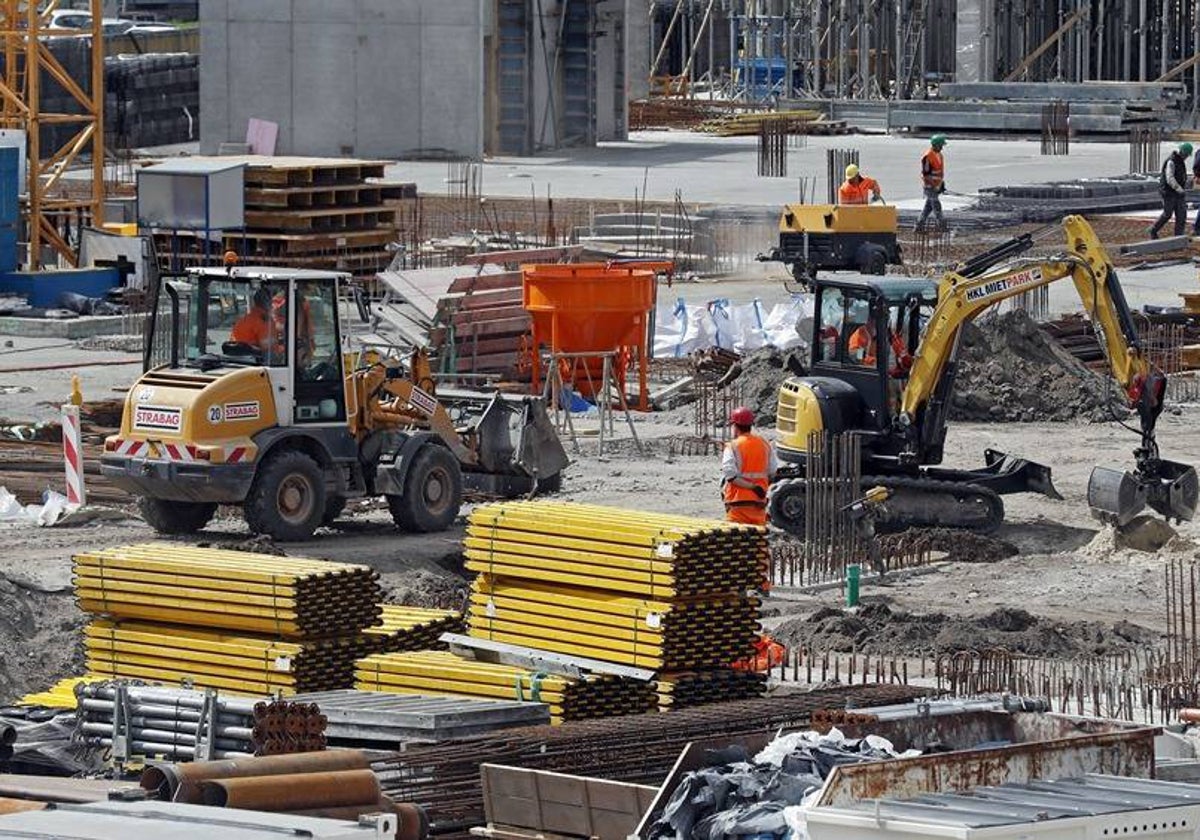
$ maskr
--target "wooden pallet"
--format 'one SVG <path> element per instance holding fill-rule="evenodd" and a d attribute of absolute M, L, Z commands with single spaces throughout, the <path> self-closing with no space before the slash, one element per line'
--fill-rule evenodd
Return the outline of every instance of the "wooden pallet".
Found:
<path fill-rule="evenodd" d="M 384 226 L 395 228 L 398 211 L 395 207 L 381 206 L 343 207 L 295 210 L 245 210 L 245 223 L 249 229 L 269 229 L 273 231 L 302 231 L 325 232 L 375 229 Z"/>
<path fill-rule="evenodd" d="M 247 210 L 284 210 L 326 207 L 348 207 L 379 206 L 389 202 L 416 198 L 416 185 L 411 183 L 365 183 L 367 184 L 315 185 L 295 187 L 265 187 L 247 186 L 244 191 Z"/>

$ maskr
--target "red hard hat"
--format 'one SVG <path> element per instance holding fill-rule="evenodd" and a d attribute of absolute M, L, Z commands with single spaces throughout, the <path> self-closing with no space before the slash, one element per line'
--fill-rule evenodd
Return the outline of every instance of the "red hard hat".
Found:
<path fill-rule="evenodd" d="M 754 413 L 749 407 L 743 406 L 739 406 L 732 411 L 730 415 L 730 423 L 735 425 L 746 426 L 752 426 L 754 423 Z"/>

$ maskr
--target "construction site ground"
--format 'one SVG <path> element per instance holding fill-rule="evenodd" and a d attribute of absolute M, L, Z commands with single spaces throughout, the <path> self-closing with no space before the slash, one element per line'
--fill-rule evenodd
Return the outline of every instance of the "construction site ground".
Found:
<path fill-rule="evenodd" d="M 1113 424 L 1066 423 L 963 423 L 952 426 L 946 461 L 962 465 L 980 465 L 985 447 L 1023 455 L 1050 465 L 1063 501 L 1028 494 L 1006 497 L 1007 522 L 995 536 L 1017 547 L 1018 555 L 988 564 L 943 561 L 934 570 L 863 588 L 865 596 L 900 610 L 980 617 L 1015 605 L 1042 619 L 1058 622 L 1134 623 L 1156 634 L 1163 630 L 1163 555 L 1118 547 L 1090 516 L 1085 501 L 1087 479 L 1093 465 L 1130 466 L 1137 437 Z M 71 600 L 70 557 L 78 551 L 157 538 L 142 521 L 121 517 L 118 507 L 96 522 L 68 527 L 0 526 L 0 644 L 0 698 L 7 700 L 21 691 L 40 688 L 80 667 L 79 634 L 83 619 Z M 596 455 L 595 421 L 578 420 L 580 448 L 564 480 L 563 498 L 585 502 L 720 518 L 716 456 L 671 456 L 671 441 L 693 433 L 693 408 L 685 406 L 671 411 L 635 417 L 635 427 L 647 453 L 639 454 L 625 427 L 619 425 L 605 455 Z M 397 533 L 380 504 L 362 503 L 333 529 L 323 529 L 310 541 L 279 546 L 289 554 L 365 563 L 377 569 L 394 598 L 416 604 L 456 605 L 465 589 L 458 547 L 464 525 L 430 536 Z M 1182 405 L 1162 417 L 1159 433 L 1166 457 L 1190 463 L 1200 462 L 1200 405 Z M 770 627 L 839 604 L 842 596 L 836 588 L 804 594 L 779 588 L 767 602 Z M 243 543 L 250 536 L 235 510 L 224 512 L 197 540 L 222 544 Z M 88 383 L 92 393 L 118 387 L 136 368 L 96 368 Z M 1180 538 L 1165 549 L 1193 551 L 1200 540 L 1200 522 L 1179 526 Z M 41 380 L 35 395 L 46 401 L 61 399 L 66 389 L 58 380 Z M 58 349 L 51 352 L 79 359 L 94 358 L 93 351 Z M 3 383 L 35 380 L 6 373 Z"/>

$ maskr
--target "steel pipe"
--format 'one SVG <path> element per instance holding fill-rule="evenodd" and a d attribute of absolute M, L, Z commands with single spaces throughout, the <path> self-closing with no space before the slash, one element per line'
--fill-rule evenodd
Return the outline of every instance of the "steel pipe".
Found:
<path fill-rule="evenodd" d="M 204 804 L 208 806 L 270 811 L 287 811 L 345 806 L 361 806 L 376 807 L 380 797 L 379 781 L 370 769 L 205 780 L 199 783 Z"/>
<path fill-rule="evenodd" d="M 150 767 L 143 772 L 140 783 L 144 789 L 157 792 L 158 799 L 201 804 L 202 800 L 198 783 L 205 780 L 326 772 L 369 768 L 369 762 L 365 754 L 357 750 L 339 750 L 328 752 L 314 752 L 223 761 L 200 762 L 183 765 L 173 764 Z"/>

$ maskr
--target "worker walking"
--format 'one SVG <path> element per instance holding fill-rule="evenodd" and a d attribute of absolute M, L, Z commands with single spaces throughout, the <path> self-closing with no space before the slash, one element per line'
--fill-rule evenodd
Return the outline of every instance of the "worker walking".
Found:
<path fill-rule="evenodd" d="M 778 462 L 771 443 L 753 432 L 754 414 L 748 407 L 742 406 L 731 411 L 730 422 L 736 436 L 725 444 L 722 460 L 723 497 L 728 521 L 763 526 L 767 525 L 767 492 L 771 479 L 778 470 Z"/>
<path fill-rule="evenodd" d="M 1169 219 L 1174 215 L 1174 236 L 1181 236 L 1185 233 L 1186 223 L 1187 158 L 1193 153 L 1193 145 L 1184 141 L 1165 161 L 1160 172 L 1159 184 L 1164 210 L 1149 231 L 1149 238 L 1157 240 L 1159 232 Z"/>
<path fill-rule="evenodd" d="M 921 174 L 925 203 L 915 229 L 918 233 L 924 230 L 931 212 L 936 218 L 936 223 L 939 229 L 945 229 L 945 222 L 939 195 L 945 192 L 944 173 L 944 161 L 942 150 L 946 144 L 946 137 L 942 134 L 936 134 L 931 137 L 930 146 L 921 158 Z"/>
<path fill-rule="evenodd" d="M 857 164 L 851 163 L 845 169 L 845 181 L 841 184 L 838 194 L 838 205 L 867 205 L 872 200 L 883 201 L 879 184 L 876 180 L 862 175 Z"/>

